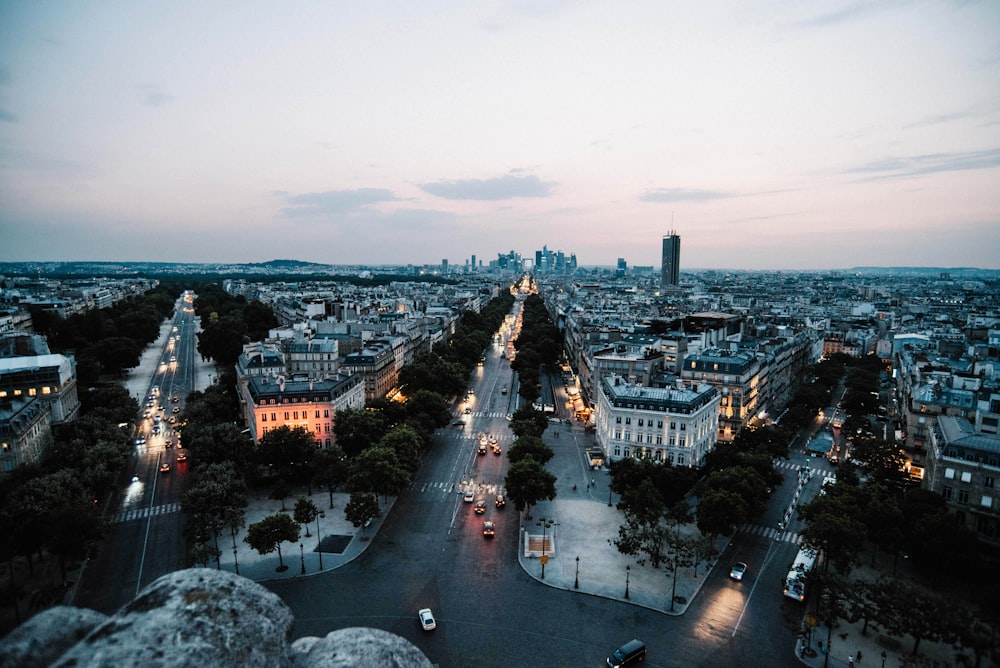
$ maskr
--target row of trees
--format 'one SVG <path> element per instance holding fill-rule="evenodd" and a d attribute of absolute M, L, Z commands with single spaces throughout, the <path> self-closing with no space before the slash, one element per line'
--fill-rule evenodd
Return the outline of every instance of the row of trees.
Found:
<path fill-rule="evenodd" d="M 35 306 L 29 306 L 35 332 L 46 337 L 50 350 L 57 353 L 72 354 L 77 362 L 77 383 L 84 388 L 97 385 L 103 376 L 118 378 L 128 369 L 138 365 L 143 349 L 158 337 L 160 324 L 171 312 L 180 290 L 177 285 L 163 283 L 139 296 L 129 297 L 103 309 L 94 309 L 62 318 L 53 311 Z"/>
<path fill-rule="evenodd" d="M 477 313 L 468 310 L 462 314 L 454 334 L 446 346 L 438 346 L 434 350 L 417 356 L 400 371 L 399 384 L 406 394 L 414 394 L 421 390 L 431 391 L 446 397 L 456 396 L 464 392 L 471 374 L 513 304 L 513 297 L 508 293 L 503 293 L 498 297 L 491 300 Z"/>
<path fill-rule="evenodd" d="M 518 375 L 518 394 L 529 404 L 535 403 L 541 393 L 540 373 L 556 371 L 562 351 L 562 335 L 553 323 L 541 297 L 535 293 L 525 299 L 522 312 L 521 331 L 514 343 L 517 353 L 511 367 Z"/>

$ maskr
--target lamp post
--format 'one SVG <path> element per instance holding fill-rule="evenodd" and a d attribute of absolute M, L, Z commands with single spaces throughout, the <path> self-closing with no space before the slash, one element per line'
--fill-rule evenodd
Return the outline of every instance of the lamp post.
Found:
<path fill-rule="evenodd" d="M 608 507 L 612 507 L 612 492 L 610 482 L 609 483 L 609 492 Z"/>
<path fill-rule="evenodd" d="M 579 563 L 580 559 L 578 555 L 575 560 L 576 562 L 576 570 L 574 588 L 579 590 L 579 577 L 578 579 L 579 571 Z"/>
<path fill-rule="evenodd" d="M 316 518 L 317 528 L 317 551 L 319 555 L 319 568 L 322 572 L 323 567 L 321 545 L 320 529 L 319 520 L 320 517 L 325 517 L 325 512 L 318 513 Z"/>
<path fill-rule="evenodd" d="M 630 567 L 628 564 L 626 567 L 626 580 L 625 599 L 629 599 L 629 585 Z"/>
<path fill-rule="evenodd" d="M 303 543 L 300 543 L 300 547 L 301 569 L 301 573 L 305 575 L 304 554 L 304 547 Z"/>
<path fill-rule="evenodd" d="M 542 559 L 541 560 L 542 564 L 541 579 L 545 579 L 545 565 L 547 561 L 546 549 L 547 547 L 547 528 L 551 526 L 553 523 L 542 516 L 539 520 L 543 527 Z"/>

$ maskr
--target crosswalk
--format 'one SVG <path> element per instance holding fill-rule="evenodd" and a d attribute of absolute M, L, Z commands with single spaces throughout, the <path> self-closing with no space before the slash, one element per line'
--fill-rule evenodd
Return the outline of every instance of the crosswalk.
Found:
<path fill-rule="evenodd" d="M 474 480 L 463 480 L 459 482 L 415 482 L 411 484 L 410 490 L 416 493 L 450 495 L 471 491 L 477 494 L 492 496 L 505 493 L 503 485 L 493 483 L 485 483 Z"/>
<path fill-rule="evenodd" d="M 507 418 L 508 413 L 502 411 L 498 412 L 475 411 L 470 414 L 464 414 L 459 416 L 459 419 L 472 417 L 495 418 Z"/>
<path fill-rule="evenodd" d="M 801 540 L 801 535 L 796 532 L 777 529 L 760 525 L 747 523 L 737 529 L 741 532 L 764 537 L 777 542 L 785 542 L 795 544 L 800 544 Z"/>
<path fill-rule="evenodd" d="M 177 502 L 149 507 L 128 509 L 120 512 L 113 518 L 113 523 L 119 523 L 148 518 L 148 517 L 168 514 L 180 512 L 181 508 L 180 503 Z"/>

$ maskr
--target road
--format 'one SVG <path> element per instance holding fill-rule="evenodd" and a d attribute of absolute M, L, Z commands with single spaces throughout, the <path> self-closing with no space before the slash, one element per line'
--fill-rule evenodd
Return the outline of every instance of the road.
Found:
<path fill-rule="evenodd" d="M 176 461 L 178 437 L 169 423 L 174 408 L 182 409 L 186 396 L 196 388 L 197 324 L 191 305 L 181 298 L 166 338 L 144 356 L 143 367 L 136 371 L 136 377 L 150 379 L 143 384 L 135 434 L 137 438 L 133 459 L 119 483 L 118 491 L 109 501 L 111 524 L 106 538 L 95 555 L 87 561 L 72 597 L 72 604 L 110 614 L 135 597 L 141 589 L 159 577 L 184 567 L 186 560 L 186 546 L 180 502 L 188 483 L 186 463 Z M 160 417 L 160 433 L 154 433 L 156 415 Z M 159 471 L 162 463 L 171 466 L 168 472 Z"/>

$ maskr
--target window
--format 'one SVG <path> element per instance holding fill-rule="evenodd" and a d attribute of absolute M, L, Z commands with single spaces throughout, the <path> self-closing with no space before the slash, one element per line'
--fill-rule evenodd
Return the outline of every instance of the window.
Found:
<path fill-rule="evenodd" d="M 652 442 L 652 435 L 650 434 L 646 434 L 646 442 L 647 444 L 651 444 Z"/>
<path fill-rule="evenodd" d="M 686 429 L 686 423 L 681 423 L 680 425 L 680 429 L 681 431 L 685 431 Z"/>
<path fill-rule="evenodd" d="M 971 472 L 966 471 L 961 473 L 961 481 L 966 483 L 971 482 L 971 478 L 972 478 Z"/>
<path fill-rule="evenodd" d="M 670 423 L 670 429 L 676 429 L 676 422 L 672 421 Z"/>
<path fill-rule="evenodd" d="M 624 434 L 623 440 L 628 441 L 632 440 L 631 439 L 631 432 L 629 431 L 625 431 Z"/>
<path fill-rule="evenodd" d="M 622 417 L 620 416 L 616 416 L 616 422 L 617 424 L 621 424 L 622 422 Z"/>
<path fill-rule="evenodd" d="M 948 486 L 942 487 L 942 495 L 946 501 L 950 501 L 953 497 L 953 488 Z"/>
<path fill-rule="evenodd" d="M 969 500 L 969 492 L 966 490 L 959 490 L 958 497 L 958 504 L 968 504 Z"/>
<path fill-rule="evenodd" d="M 995 487 L 995 479 L 989 475 L 984 478 L 984 487 L 991 489 Z"/>
<path fill-rule="evenodd" d="M 625 420 L 625 424 L 630 425 L 631 423 L 631 419 L 630 417 L 626 417 Z"/>
<path fill-rule="evenodd" d="M 621 450 L 619 446 L 615 446 L 614 451 L 614 455 L 616 458 L 621 456 Z"/>
<path fill-rule="evenodd" d="M 626 458 L 630 458 L 630 449 L 629 447 L 625 447 L 623 452 L 623 456 Z"/>
<path fill-rule="evenodd" d="M 289 418 L 290 413 L 287 411 L 285 412 L 284 413 L 284 419 L 286 420 L 290 419 Z"/>
<path fill-rule="evenodd" d="M 641 417 L 638 421 L 638 426 L 640 427 L 644 426 L 644 421 Z"/>
<path fill-rule="evenodd" d="M 680 435 L 678 443 L 679 447 L 686 447 L 686 439 L 684 435 Z"/>
<path fill-rule="evenodd" d="M 662 420 L 658 420 L 657 423 L 657 428 L 663 429 L 663 422 Z"/>
<path fill-rule="evenodd" d="M 655 441 L 657 445 L 662 445 L 663 443 L 663 436 L 658 434 Z"/>
<path fill-rule="evenodd" d="M 271 412 L 271 418 L 270 416 L 271 421 L 276 421 L 276 413 Z"/>
<path fill-rule="evenodd" d="M 955 477 L 955 470 L 951 468 L 946 468 L 944 474 L 944 478 L 947 479 L 954 479 Z"/>
<path fill-rule="evenodd" d="M 267 420 L 267 415 L 268 414 L 264 413 L 262 415 L 262 422 L 266 422 Z"/>
<path fill-rule="evenodd" d="M 984 508 L 992 508 L 992 497 L 984 495 L 981 499 L 981 506 Z"/>
<path fill-rule="evenodd" d="M 315 418 L 318 419 L 320 418 L 320 411 L 317 409 L 315 412 Z"/>
<path fill-rule="evenodd" d="M 614 439 L 616 440 L 620 440 L 621 438 L 621 431 L 619 430 L 615 430 L 614 435 Z"/>
<path fill-rule="evenodd" d="M 325 418 L 329 418 L 329 409 L 324 409 L 323 413 L 323 417 Z"/>
<path fill-rule="evenodd" d="M 685 465 L 686 460 L 684 455 L 678 455 L 677 460 L 677 464 L 680 466 Z"/>

